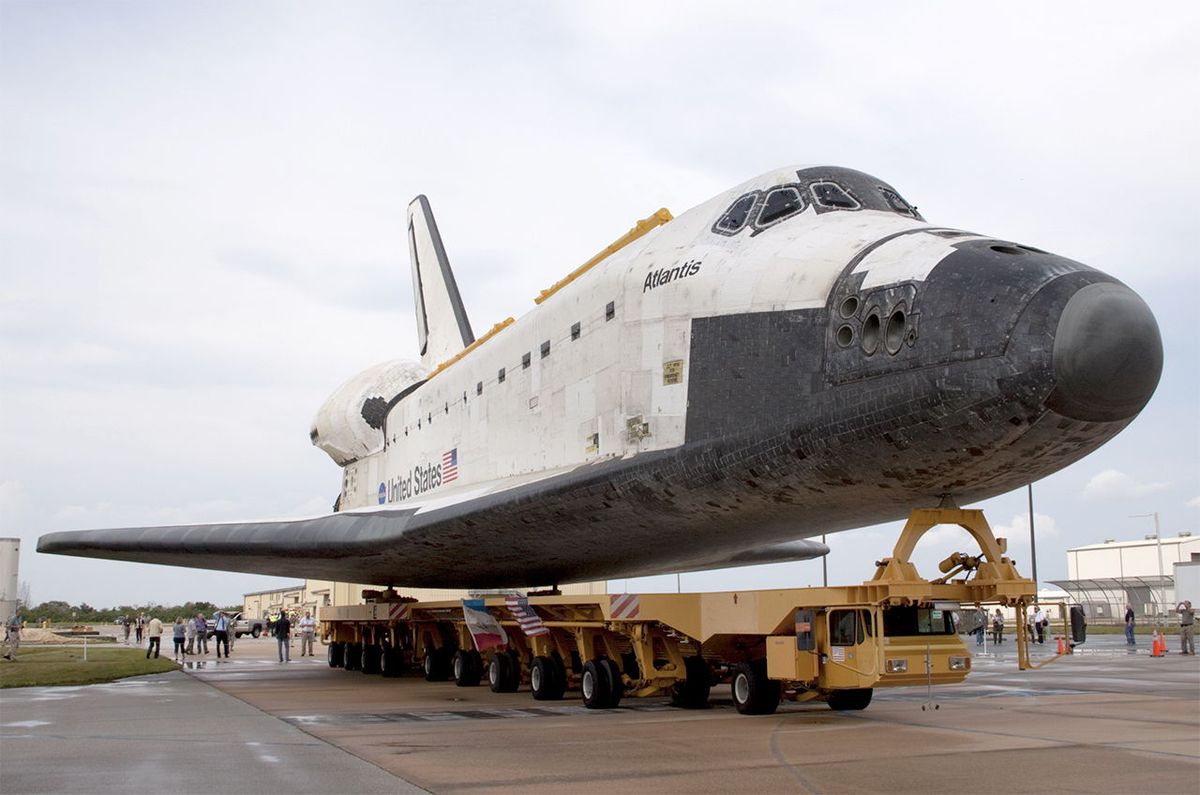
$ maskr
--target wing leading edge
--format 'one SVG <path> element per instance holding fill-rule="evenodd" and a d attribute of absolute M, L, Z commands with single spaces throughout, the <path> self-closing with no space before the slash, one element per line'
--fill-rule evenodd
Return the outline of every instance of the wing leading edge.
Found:
<path fill-rule="evenodd" d="M 678 511 L 671 511 L 677 526 L 643 500 L 639 470 L 651 470 L 679 451 L 640 455 L 637 462 L 618 459 L 577 467 L 534 482 L 501 482 L 485 494 L 476 489 L 421 505 L 344 512 L 297 520 L 104 529 L 50 533 L 39 539 L 38 552 L 281 576 L 413 587 L 474 588 L 521 587 L 808 559 L 828 553 L 826 545 L 803 539 L 746 547 L 726 525 L 703 528 Z M 596 517 L 598 499 L 610 505 L 603 520 Z M 678 541 L 686 525 L 694 542 L 683 546 Z M 789 532 L 791 538 L 822 532 Z M 657 523 L 645 520 L 658 513 Z"/>

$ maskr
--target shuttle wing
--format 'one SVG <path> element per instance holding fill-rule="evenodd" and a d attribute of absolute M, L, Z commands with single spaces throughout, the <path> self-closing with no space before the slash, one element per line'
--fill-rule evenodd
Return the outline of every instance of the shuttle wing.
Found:
<path fill-rule="evenodd" d="M 421 504 L 342 512 L 308 519 L 88 530 L 50 533 L 39 539 L 38 552 L 201 568 L 404 587 L 519 587 L 805 559 L 827 554 L 828 548 L 818 542 L 798 540 L 751 548 L 706 543 L 680 547 L 661 526 L 638 527 L 638 490 L 628 478 L 636 464 L 619 460 L 578 467 L 532 481 L 512 479 L 441 494 Z M 599 508 L 605 501 L 615 508 L 609 512 Z"/>

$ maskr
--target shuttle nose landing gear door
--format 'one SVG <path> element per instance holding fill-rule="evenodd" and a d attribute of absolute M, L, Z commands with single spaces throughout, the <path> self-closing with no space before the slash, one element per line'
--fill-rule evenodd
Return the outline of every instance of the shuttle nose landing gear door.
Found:
<path fill-rule="evenodd" d="M 855 609 L 834 609 L 829 611 L 827 621 L 829 655 L 823 674 L 823 686 L 833 688 L 871 688 L 878 677 L 874 616 L 871 610 L 859 608 Z"/>

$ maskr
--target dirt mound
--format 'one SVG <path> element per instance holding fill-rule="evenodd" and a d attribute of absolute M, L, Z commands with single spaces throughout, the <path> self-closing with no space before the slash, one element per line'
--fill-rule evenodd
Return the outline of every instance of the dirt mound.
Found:
<path fill-rule="evenodd" d="M 77 639 L 61 636 L 47 629 L 27 627 L 21 631 L 21 644 L 51 643 L 75 643 Z"/>

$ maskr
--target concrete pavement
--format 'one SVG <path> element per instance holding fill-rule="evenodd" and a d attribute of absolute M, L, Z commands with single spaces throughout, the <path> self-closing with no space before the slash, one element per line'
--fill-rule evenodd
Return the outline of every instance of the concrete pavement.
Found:
<path fill-rule="evenodd" d="M 10 795 L 21 793 L 124 793 L 150 791 L 178 793 L 390 793 L 423 791 L 400 778 L 273 717 L 181 671 L 95 686 L 0 689 L 0 792 Z"/>

